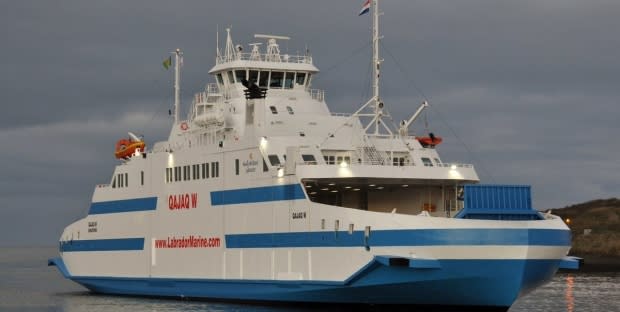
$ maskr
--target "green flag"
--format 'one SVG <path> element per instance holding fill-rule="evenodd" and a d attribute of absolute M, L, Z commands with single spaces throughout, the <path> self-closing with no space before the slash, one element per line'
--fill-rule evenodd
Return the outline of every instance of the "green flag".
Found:
<path fill-rule="evenodd" d="M 169 69 L 170 66 L 172 66 L 172 62 L 171 55 L 170 57 L 166 59 L 163 61 L 163 65 L 166 70 Z"/>

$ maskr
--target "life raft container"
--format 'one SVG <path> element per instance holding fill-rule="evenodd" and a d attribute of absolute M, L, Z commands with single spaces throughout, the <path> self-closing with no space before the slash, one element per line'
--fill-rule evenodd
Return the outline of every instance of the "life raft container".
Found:
<path fill-rule="evenodd" d="M 115 157 L 118 159 L 127 159 L 137 151 L 135 150 L 144 151 L 145 145 L 145 141 L 133 141 L 129 139 L 121 139 L 116 143 L 115 150 Z"/>
<path fill-rule="evenodd" d="M 434 136 L 431 132 L 428 137 L 416 137 L 416 140 L 424 147 L 433 147 L 441 143 L 442 142 L 442 138 L 440 137 Z"/>

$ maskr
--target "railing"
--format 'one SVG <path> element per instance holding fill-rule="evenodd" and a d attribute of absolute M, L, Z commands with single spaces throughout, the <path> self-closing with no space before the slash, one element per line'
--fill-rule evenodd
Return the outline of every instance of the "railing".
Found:
<path fill-rule="evenodd" d="M 207 83 L 205 87 L 205 91 L 206 91 L 208 95 L 219 94 L 220 92 L 217 83 Z"/>
<path fill-rule="evenodd" d="M 261 61 L 266 62 L 289 63 L 312 64 L 312 57 L 310 56 L 297 55 L 279 54 L 273 54 L 241 53 L 236 53 L 236 55 L 228 57 L 222 56 L 216 58 L 216 64 L 221 64 L 225 63 L 239 60 L 246 61 Z"/>
<path fill-rule="evenodd" d="M 309 89 L 308 91 L 312 99 L 316 100 L 320 102 L 324 102 L 325 92 L 324 90 L 316 89 Z"/>
<path fill-rule="evenodd" d="M 442 167 L 453 168 L 451 167 L 458 168 L 473 168 L 473 165 L 471 164 L 452 163 L 441 163 L 436 165 L 438 166 L 436 167 Z"/>

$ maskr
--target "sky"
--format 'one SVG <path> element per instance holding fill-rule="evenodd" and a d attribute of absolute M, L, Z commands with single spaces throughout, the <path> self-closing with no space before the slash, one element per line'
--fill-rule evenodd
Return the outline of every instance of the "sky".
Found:
<path fill-rule="evenodd" d="M 284 53 L 303 54 L 307 47 L 321 73 L 314 78 L 313 87 L 326 90 L 326 101 L 333 112 L 354 112 L 370 95 L 371 15 L 356 16 L 364 1 L 283 1 L 272 0 L 250 1 L 119 1 L 38 1 L 1 1 L 0 97 L 2 104 L 0 123 L 0 246 L 53 245 L 66 225 L 86 215 L 95 184 L 108 183 L 115 163 L 113 152 L 115 142 L 129 131 L 144 135 L 148 145 L 166 139 L 172 123 L 167 111 L 172 107 L 172 75 L 162 67 L 162 61 L 176 48 L 183 49 L 182 97 L 185 104 L 212 79 L 207 73 L 214 64 L 218 28 L 223 42 L 225 28 L 230 27 L 235 44 L 255 43 L 255 32 L 288 36 L 293 39 L 280 45 Z M 444 162 L 474 163 L 483 183 L 532 184 L 534 205 L 538 209 L 558 208 L 598 198 L 620 197 L 620 18 L 620 0 L 473 0 L 451 1 L 423 0 L 382 0 L 382 97 L 394 123 L 409 117 L 426 98 L 431 106 L 412 128 L 419 136 L 431 131 L 445 140 L 438 148 Z"/>

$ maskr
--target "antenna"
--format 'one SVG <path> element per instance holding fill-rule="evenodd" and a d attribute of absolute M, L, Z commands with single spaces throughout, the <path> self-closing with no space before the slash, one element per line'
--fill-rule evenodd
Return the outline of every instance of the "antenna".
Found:
<path fill-rule="evenodd" d="M 180 100 L 180 63 L 182 60 L 182 56 L 183 54 L 180 49 L 177 48 L 175 52 L 171 52 L 175 54 L 175 68 L 174 91 L 175 95 L 174 110 L 174 124 L 178 124 L 179 120 Z"/>

